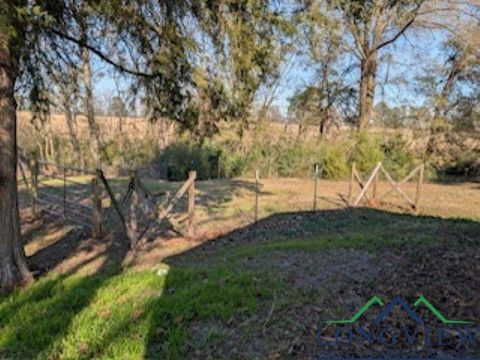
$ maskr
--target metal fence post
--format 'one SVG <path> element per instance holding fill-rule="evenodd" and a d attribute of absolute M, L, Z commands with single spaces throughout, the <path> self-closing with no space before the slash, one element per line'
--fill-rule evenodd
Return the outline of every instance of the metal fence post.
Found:
<path fill-rule="evenodd" d="M 318 164 L 315 164 L 314 181 L 314 193 L 313 206 L 313 210 L 315 211 L 317 207 L 317 190 L 318 180 L 319 168 Z"/>
<path fill-rule="evenodd" d="M 32 161 L 30 165 L 31 179 L 32 190 L 31 197 L 31 202 L 32 214 L 33 216 L 37 216 L 37 208 L 38 186 L 38 180 L 39 166 L 37 158 L 35 157 L 33 161 Z"/>
<path fill-rule="evenodd" d="M 63 206 L 64 220 L 66 220 L 67 214 L 67 195 L 66 176 L 66 168 L 64 165 L 63 170 Z"/>
<path fill-rule="evenodd" d="M 415 210 L 418 214 L 419 210 L 419 207 L 422 190 L 423 181 L 424 175 L 424 170 L 425 166 L 423 163 L 422 166 L 420 168 L 417 180 L 416 194 L 415 199 Z"/>
<path fill-rule="evenodd" d="M 101 170 L 97 170 L 94 178 L 92 178 L 92 232 L 93 238 L 98 240 L 102 238 L 102 204 L 100 182 Z"/>
<path fill-rule="evenodd" d="M 355 162 L 353 162 L 351 166 L 351 175 L 349 185 L 348 204 L 348 206 L 352 206 L 353 194 L 353 188 L 355 177 L 355 173 L 356 171 L 355 166 Z"/>
<path fill-rule="evenodd" d="M 133 186 L 132 192 L 130 198 L 130 209 L 129 226 L 129 230 L 130 244 L 132 249 L 135 248 L 138 238 L 138 221 L 137 217 L 138 199 L 138 179 L 137 174 L 134 170 L 131 174 L 131 182 Z"/>
<path fill-rule="evenodd" d="M 256 223 L 258 221 L 258 217 L 259 199 L 259 170 L 257 169 L 255 169 L 255 207 L 254 218 Z"/>

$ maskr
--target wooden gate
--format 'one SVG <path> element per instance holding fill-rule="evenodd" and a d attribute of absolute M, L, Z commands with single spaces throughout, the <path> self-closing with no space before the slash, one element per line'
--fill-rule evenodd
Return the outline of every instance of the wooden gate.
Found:
<path fill-rule="evenodd" d="M 425 164 L 421 164 L 416 167 L 405 177 L 399 181 L 397 183 L 385 168 L 381 162 L 378 162 L 374 169 L 364 182 L 359 175 L 353 162 L 351 172 L 351 176 L 349 188 L 349 197 L 348 202 L 349 206 L 358 206 L 361 200 L 363 199 L 370 205 L 381 202 L 394 192 L 396 192 L 408 205 L 414 211 L 418 212 L 419 208 L 423 182 Z M 413 200 L 400 186 L 413 179 L 417 175 L 416 188 L 416 193 Z M 383 175 L 390 185 L 390 189 L 377 197 L 377 191 L 378 183 L 381 173 Z M 354 185 L 356 184 L 360 187 L 360 193 L 356 196 L 354 196 Z M 371 197 L 368 194 L 368 190 L 372 188 Z"/>
<path fill-rule="evenodd" d="M 132 249 L 138 244 L 146 240 L 155 231 L 156 227 L 166 220 L 176 228 L 176 232 L 179 232 L 177 223 L 170 215 L 175 206 L 182 197 L 188 191 L 188 233 L 186 236 L 194 236 L 195 196 L 195 188 L 196 172 L 192 170 L 189 174 L 189 178 L 182 185 L 174 196 L 170 198 L 167 196 L 163 202 L 158 202 L 156 196 L 150 192 L 138 176 L 136 171 L 131 172 L 130 179 L 127 192 L 124 198 L 124 203 L 128 202 L 128 207 L 125 213 L 121 205 L 116 199 L 108 181 L 101 170 L 97 170 L 97 176 L 103 184 L 114 208 L 125 234 L 128 238 Z M 139 221 L 138 217 L 141 212 L 139 208 L 139 202 L 140 198 L 149 202 L 154 213 L 154 219 L 146 224 L 143 229 L 139 229 Z"/>

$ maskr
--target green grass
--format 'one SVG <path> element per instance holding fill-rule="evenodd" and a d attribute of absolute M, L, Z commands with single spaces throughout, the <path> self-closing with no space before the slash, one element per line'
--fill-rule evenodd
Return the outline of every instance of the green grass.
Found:
<path fill-rule="evenodd" d="M 142 358 L 146 356 L 161 358 L 180 358 L 185 354 L 190 322 L 212 319 L 222 320 L 238 316 L 249 316 L 255 312 L 258 298 L 271 298 L 273 285 L 256 281 L 252 274 L 222 269 L 214 269 L 208 272 L 200 272 L 190 268 L 170 269 L 167 274 L 159 276 L 156 270 L 132 271 L 108 270 L 104 273 L 86 277 L 72 276 L 50 276 L 39 281 L 31 287 L 1 298 L 0 309 L 0 348 L 2 357 L 17 358 L 89 358 L 93 357 L 110 358 Z M 209 334 L 213 337 L 219 334 Z"/>

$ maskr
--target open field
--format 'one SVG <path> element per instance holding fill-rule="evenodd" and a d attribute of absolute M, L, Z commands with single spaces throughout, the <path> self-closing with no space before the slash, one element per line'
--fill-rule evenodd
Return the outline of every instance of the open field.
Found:
<path fill-rule="evenodd" d="M 134 137 L 150 135 L 152 129 L 156 129 L 161 132 L 165 132 L 173 140 L 177 136 L 175 123 L 160 120 L 155 123 L 150 122 L 147 118 L 141 117 L 125 117 L 121 119 L 114 116 L 95 116 L 101 132 L 107 140 L 121 133 L 122 135 Z M 48 120 L 50 128 L 53 134 L 68 136 L 68 129 L 64 113 L 53 113 Z M 299 129 L 299 125 L 294 123 L 287 125 L 279 123 L 268 123 L 269 128 L 276 135 L 283 133 L 289 134 L 293 136 L 298 134 Z M 33 113 L 28 111 L 19 111 L 17 115 L 20 128 L 24 129 L 33 127 L 32 121 Z M 76 118 L 76 129 L 81 137 L 88 137 L 88 125 L 86 117 L 80 113 Z M 318 128 L 315 126 L 306 126 L 306 134 L 313 136 L 318 136 Z M 225 123 L 220 124 L 223 131 L 228 130 L 229 125 Z M 350 129 L 345 126 L 344 130 Z"/>
<path fill-rule="evenodd" d="M 181 138 L 174 122 L 166 121 L 161 119 L 154 122 L 144 117 L 128 117 L 120 118 L 113 116 L 95 116 L 101 137 L 105 141 L 118 140 L 118 137 L 131 139 L 148 138 L 154 135 L 158 141 L 162 139 L 163 147 Z M 319 136 L 318 126 L 304 125 L 300 128 L 298 123 L 266 122 L 262 124 L 264 132 L 269 134 L 270 140 L 277 140 L 285 136 L 292 139 L 298 138 L 300 130 L 303 138 L 318 140 Z M 419 129 L 403 128 L 397 129 L 371 126 L 368 133 L 386 135 L 401 134 L 411 150 L 421 151 L 425 148 L 429 133 L 428 129 Z M 45 124 L 44 133 L 61 137 L 69 138 L 69 131 L 64 113 L 52 113 Z M 32 121 L 33 113 L 26 111 L 17 112 L 20 141 L 28 141 L 29 136 L 37 133 L 35 121 Z M 80 140 L 89 140 L 87 118 L 82 114 L 77 114 L 74 128 Z M 348 137 L 354 129 L 346 124 L 338 127 L 334 127 L 323 137 L 332 140 Z M 222 121 L 219 125 L 219 132 L 214 139 L 234 139 L 238 136 L 232 125 Z M 479 131 L 469 132 L 456 132 L 462 137 L 464 144 L 467 148 L 478 148 L 479 140 Z M 250 144 L 255 136 L 254 128 L 245 130 L 244 144 Z"/>
<path fill-rule="evenodd" d="M 196 181 L 196 218 L 197 236 L 201 238 L 209 238 L 223 234 L 236 228 L 250 224 L 254 221 L 255 193 L 255 181 L 251 179 L 220 180 Z M 480 220 L 480 183 L 475 182 L 443 183 L 425 183 L 422 187 L 419 213 L 422 215 Z M 277 213 L 313 210 L 314 181 L 307 179 L 260 179 L 259 218 L 263 218 Z M 344 181 L 319 180 L 317 191 L 317 209 L 335 209 L 344 208 L 348 199 L 349 183 Z M 389 211 L 411 213 L 412 211 L 401 197 L 393 191 L 382 203 L 375 203 L 375 206 Z M 152 193 L 169 192 L 172 196 L 182 183 L 148 179 L 142 180 Z M 128 188 L 128 177 L 112 179 L 111 183 L 117 199 L 122 199 Z M 186 219 L 187 201 L 183 197 L 174 212 L 174 218 L 182 224 Z M 91 177 L 85 176 L 71 179 L 80 183 L 85 183 L 84 187 L 74 185 L 75 191 L 84 192 L 87 202 L 90 189 L 89 181 Z M 416 182 L 409 182 L 400 186 L 410 198 L 415 198 Z M 385 181 L 379 181 L 377 189 L 377 197 L 390 190 L 390 184 Z M 64 183 L 60 180 L 46 180 L 45 184 L 56 187 L 61 191 Z M 108 197 L 104 192 L 103 204 L 112 212 Z M 357 185 L 353 193 L 354 197 L 361 191 Z M 51 187 L 46 191 L 53 191 Z M 24 203 L 28 204 L 26 197 Z"/>
<path fill-rule="evenodd" d="M 93 357 L 144 358 L 313 358 L 317 355 L 329 357 L 315 344 L 315 334 L 322 320 L 346 316 L 373 294 L 378 294 L 387 299 L 399 294 L 408 299 L 424 293 L 445 314 L 452 318 L 480 319 L 478 270 L 480 243 L 480 189 L 477 183 L 450 184 L 426 184 L 423 193 L 421 215 L 414 215 L 402 209 L 400 200 L 394 197 L 386 210 L 366 209 L 339 209 L 348 190 L 347 182 L 319 181 L 318 212 L 311 211 L 314 182 L 294 179 L 262 180 L 260 200 L 260 221 L 252 226 L 254 197 L 252 180 L 198 182 L 198 239 L 186 239 L 168 231 L 160 237 L 140 247 L 134 258 L 127 252 L 126 241 L 118 230 L 106 235 L 102 241 L 93 241 L 85 230 L 69 226 L 45 216 L 40 220 L 32 219 L 27 208 L 22 210 L 26 249 L 31 268 L 44 276 L 32 286 L 0 298 L 0 349 L 2 357 L 81 358 Z M 150 181 L 145 182 L 152 191 L 177 188 L 178 184 Z M 113 180 L 115 193 L 124 193 L 126 179 Z M 181 220 L 185 204 L 181 204 L 176 216 Z M 479 355 L 477 347 L 466 349 L 467 353 Z M 414 191 L 414 184 L 406 184 L 407 193 Z M 441 350 L 447 354 L 452 347 Z M 381 182 L 380 191 L 387 186 Z"/>

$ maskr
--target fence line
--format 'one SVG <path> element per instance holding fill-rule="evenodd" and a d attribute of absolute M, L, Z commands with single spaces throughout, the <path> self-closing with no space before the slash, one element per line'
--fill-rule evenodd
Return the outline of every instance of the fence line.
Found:
<path fill-rule="evenodd" d="M 137 171 L 131 171 L 129 185 L 122 205 L 129 204 L 126 213 L 116 198 L 109 182 L 100 168 L 94 171 L 75 168 L 49 162 L 39 161 L 35 158 L 30 159 L 23 155 L 19 155 L 19 168 L 28 193 L 30 194 L 32 213 L 36 217 L 40 210 L 74 224 L 91 229 L 94 239 L 101 239 L 104 233 L 106 220 L 118 219 L 132 249 L 141 241 L 145 240 L 155 230 L 154 226 L 168 219 L 169 223 L 179 225 L 169 216 L 182 196 L 188 191 L 188 236 L 195 236 L 195 187 L 196 171 L 190 172 L 189 178 L 180 188 L 174 196 L 170 198 L 168 192 L 157 194 L 151 193 L 139 178 Z M 151 207 L 155 215 L 154 220 L 147 224 L 142 232 L 138 214 L 143 211 L 148 211 Z M 91 175 L 90 188 L 86 184 L 67 178 L 74 175 Z M 104 190 L 113 208 L 113 212 L 106 213 L 102 203 Z M 149 202 L 150 208 L 144 209 L 140 206 L 140 195 Z M 58 187 L 44 182 L 49 179 L 58 180 L 63 185 Z M 72 189 L 67 185 L 74 185 L 88 189 L 86 192 L 78 189 Z M 165 201 L 156 201 L 159 195 L 166 195 Z M 27 178 L 27 167 L 30 173 L 30 178 Z M 59 172 L 52 172 L 50 168 L 55 168 Z"/>
<path fill-rule="evenodd" d="M 101 239 L 110 221 L 118 221 L 133 250 L 137 244 L 147 240 L 163 222 L 168 223 L 171 229 L 179 233 L 182 226 L 172 217 L 172 211 L 183 196 L 187 197 L 187 216 L 182 222 L 186 220 L 187 233 L 183 236 L 193 237 L 195 233 L 196 172 L 192 171 L 173 196 L 166 192 L 154 193 L 148 189 L 140 178 L 137 171 L 131 171 L 127 190 L 121 203 L 115 194 L 110 183 L 101 169 L 92 172 L 47 162 L 42 162 L 19 156 L 19 169 L 27 190 L 30 195 L 32 212 L 36 216 L 41 210 L 80 226 L 91 228 L 93 238 Z M 359 174 L 354 163 L 352 164 L 348 192 L 347 206 L 358 206 L 364 199 L 367 205 L 375 205 L 386 198 L 392 193 L 397 193 L 415 212 L 419 212 L 425 164 L 418 165 L 403 179 L 395 181 L 380 161 L 364 182 Z M 254 222 L 258 221 L 260 217 L 259 209 L 261 192 L 260 171 L 255 169 L 254 198 Z M 322 170 L 317 163 L 313 170 L 313 197 L 312 208 L 314 212 L 318 209 L 319 185 Z M 416 177 L 417 186 L 414 199 L 401 189 L 401 185 Z M 90 186 L 68 178 L 77 174 L 86 174 L 91 175 Z M 391 187 L 382 194 L 378 194 L 378 182 L 382 174 Z M 103 208 L 104 193 L 110 200 L 111 208 Z M 56 187 L 44 181 L 50 179 L 58 180 L 62 186 Z M 48 167 L 54 167 L 62 172 L 52 173 Z M 360 192 L 355 194 L 355 186 L 360 187 Z M 147 221 L 148 215 L 153 215 L 153 220 Z M 26 177 L 29 169 L 30 178 Z M 165 195 L 165 199 L 158 198 Z M 73 189 L 68 185 L 74 185 Z"/>

